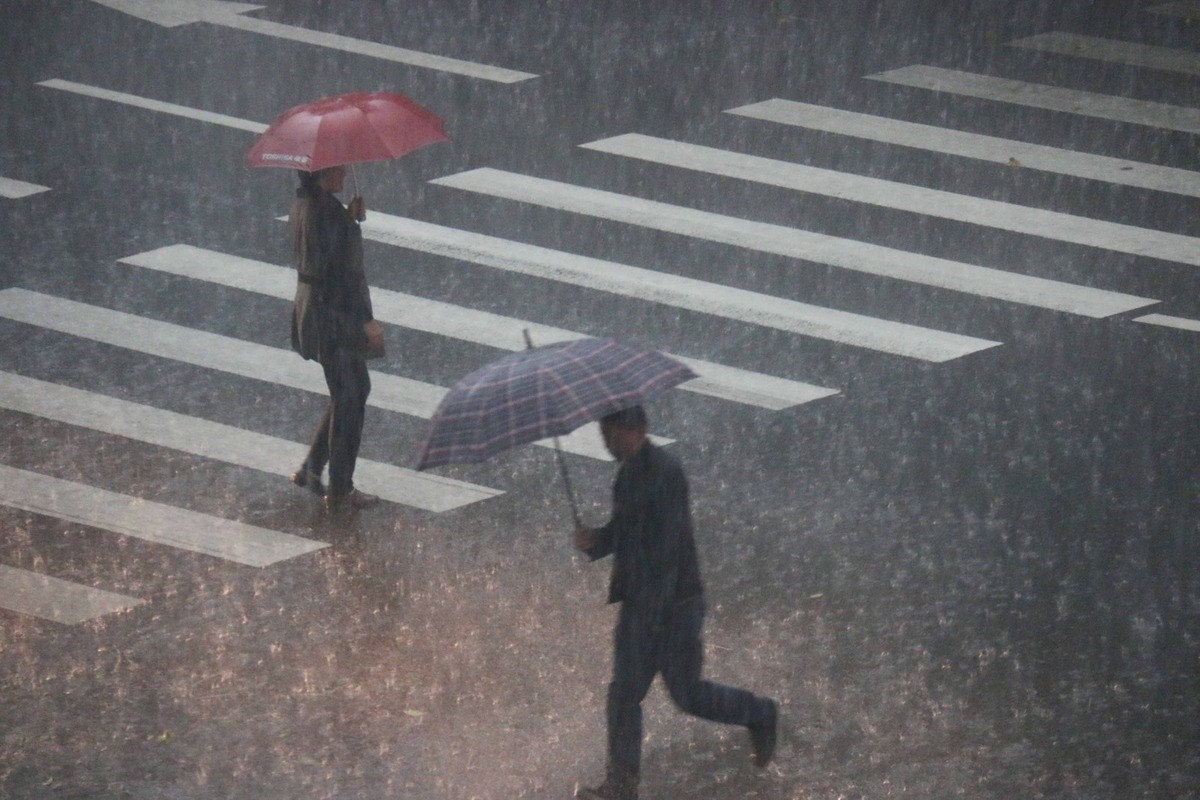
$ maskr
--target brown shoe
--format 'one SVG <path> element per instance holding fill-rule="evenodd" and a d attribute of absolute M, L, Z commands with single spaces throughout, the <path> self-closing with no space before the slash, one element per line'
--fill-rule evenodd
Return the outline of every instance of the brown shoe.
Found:
<path fill-rule="evenodd" d="M 380 498 L 374 495 L 367 494 L 356 489 L 352 489 L 349 493 L 337 496 L 330 494 L 326 494 L 325 499 L 326 508 L 331 512 L 354 512 L 369 508 L 377 504 Z"/>

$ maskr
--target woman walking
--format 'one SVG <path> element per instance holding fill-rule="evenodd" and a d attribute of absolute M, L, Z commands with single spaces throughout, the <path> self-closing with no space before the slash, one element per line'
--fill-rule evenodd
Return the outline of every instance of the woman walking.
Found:
<path fill-rule="evenodd" d="M 373 316 L 368 286 L 362 266 L 362 236 L 359 222 L 365 219 L 365 203 L 357 194 L 346 207 L 334 196 L 342 190 L 347 168 L 339 165 L 314 172 L 300 171 L 300 185 L 289 216 L 298 277 L 291 331 L 292 346 L 302 357 L 321 363 L 330 395 L 330 403 L 315 431 L 307 458 L 292 478 L 294 483 L 323 497 L 330 511 L 357 510 L 374 505 L 379 499 L 354 489 L 353 476 L 360 444 L 370 380 L 365 359 L 383 355 L 383 329 Z M 321 478 L 326 465 L 330 471 L 327 489 Z"/>

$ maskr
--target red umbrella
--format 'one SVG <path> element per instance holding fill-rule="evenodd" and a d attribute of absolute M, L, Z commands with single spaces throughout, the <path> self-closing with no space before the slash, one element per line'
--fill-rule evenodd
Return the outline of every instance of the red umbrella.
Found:
<path fill-rule="evenodd" d="M 371 93 L 358 92 L 321 99 L 292 108 L 278 117 L 258 139 L 245 156 L 250 167 L 277 167 L 315 171 L 331 166 L 398 158 L 424 145 L 448 140 L 439 117 L 406 97 L 392 93 Z"/>

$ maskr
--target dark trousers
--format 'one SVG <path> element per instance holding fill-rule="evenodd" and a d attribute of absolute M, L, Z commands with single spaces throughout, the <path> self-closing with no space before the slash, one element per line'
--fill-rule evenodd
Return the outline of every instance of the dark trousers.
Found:
<path fill-rule="evenodd" d="M 609 687 L 607 705 L 608 739 L 608 781 L 625 786 L 636 786 L 639 777 L 642 734 L 642 703 L 656 674 L 660 673 L 674 702 L 686 713 L 719 723 L 745 725 L 762 722 L 768 712 L 768 702 L 743 689 L 730 687 L 701 679 L 703 652 L 702 632 L 705 609 L 703 598 L 699 596 L 674 605 L 661 632 L 653 631 L 638 607 L 623 602 L 616 628 L 613 677 Z"/>
<path fill-rule="evenodd" d="M 330 395 L 330 402 L 314 434 L 306 462 L 307 467 L 319 476 L 328 462 L 329 468 L 328 492 L 334 496 L 343 496 L 353 490 L 353 474 L 360 445 L 370 381 L 366 362 L 340 348 L 321 361 Z"/>

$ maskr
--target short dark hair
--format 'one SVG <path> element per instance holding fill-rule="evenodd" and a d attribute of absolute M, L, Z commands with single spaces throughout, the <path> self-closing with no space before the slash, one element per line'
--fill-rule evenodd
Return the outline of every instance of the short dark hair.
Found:
<path fill-rule="evenodd" d="M 601 418 L 600 423 L 629 430 L 645 430 L 648 426 L 647 415 L 642 405 L 634 405 L 611 413 Z"/>
<path fill-rule="evenodd" d="M 297 194 L 300 196 L 311 196 L 316 194 L 319 187 L 321 171 L 313 171 L 297 170 L 299 181 L 299 188 Z"/>

